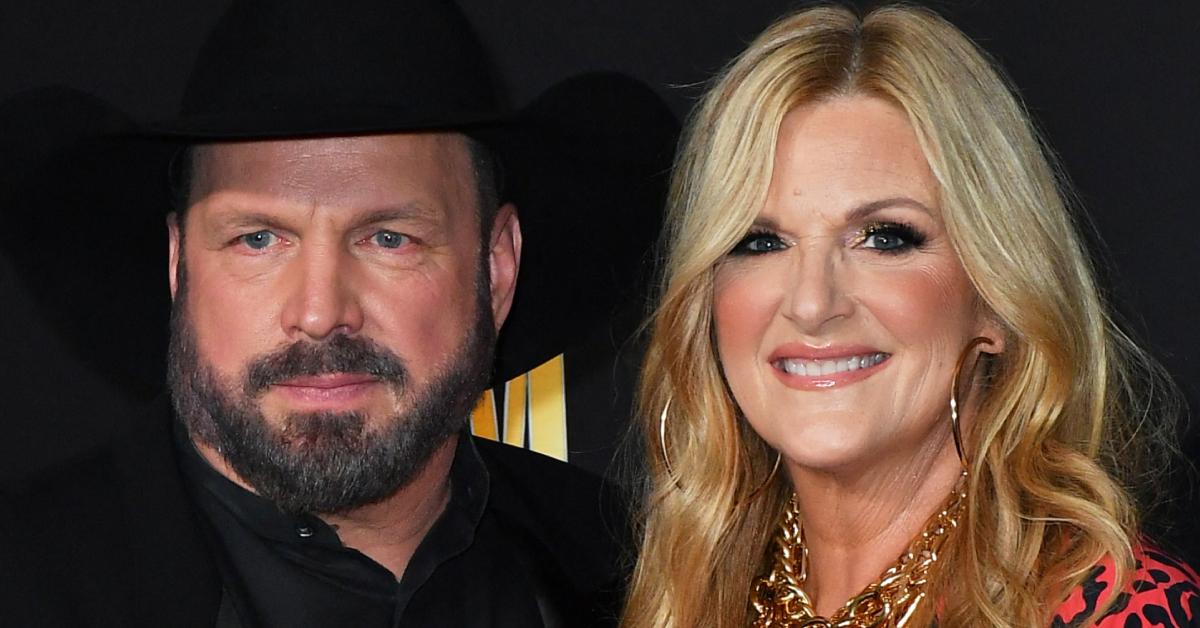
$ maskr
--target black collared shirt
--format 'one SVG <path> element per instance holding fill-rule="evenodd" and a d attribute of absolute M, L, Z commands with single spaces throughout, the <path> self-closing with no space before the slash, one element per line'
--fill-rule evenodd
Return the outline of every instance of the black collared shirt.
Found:
<path fill-rule="evenodd" d="M 562 626 L 591 625 L 596 617 L 596 592 L 580 591 L 555 571 L 556 565 L 571 564 L 570 557 L 559 557 L 527 527 L 538 522 L 493 511 L 490 475 L 471 436 L 460 436 L 450 474 L 451 494 L 446 509 L 417 548 L 399 582 L 390 571 L 359 552 L 342 544 L 335 530 L 314 516 L 282 514 L 273 504 L 224 478 L 202 459 L 185 436 L 176 436 L 183 476 L 206 521 L 223 583 L 222 616 L 225 623 L 250 628 L 453 626 Z M 578 515 L 599 517 L 599 512 Z"/>

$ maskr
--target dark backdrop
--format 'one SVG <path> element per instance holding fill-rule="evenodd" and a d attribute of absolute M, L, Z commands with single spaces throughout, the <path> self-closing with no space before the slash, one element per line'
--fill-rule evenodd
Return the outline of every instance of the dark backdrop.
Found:
<path fill-rule="evenodd" d="M 1193 117 L 1200 103 L 1200 3 L 1187 1 L 1143 3 L 1019 0 L 989 2 L 945 0 L 931 3 L 996 56 L 1007 70 L 1065 166 L 1099 235 L 1098 249 L 1113 303 L 1129 329 L 1168 367 L 1195 408 L 1200 400 L 1200 335 L 1194 316 L 1200 304 L 1193 275 L 1200 264 L 1197 155 L 1200 133 Z M 158 390 L 162 327 L 138 331 L 144 342 L 104 333 L 103 324 L 133 325 L 160 317 L 167 300 L 165 280 L 125 294 L 116 304 L 96 300 L 96 283 L 52 285 L 28 263 L 22 240 L 69 253 L 86 277 L 104 277 L 105 268 L 88 267 L 87 252 L 101 244 L 92 230 L 67 217 L 59 224 L 41 223 L 36 234 L 17 233 L 0 253 L 0 416 L 8 429 L 0 455 L 0 473 L 11 472 L 36 457 L 69 455 L 95 438 L 106 423 Z M 795 3 L 761 0 L 592 0 L 460 0 L 493 55 L 513 103 L 521 104 L 556 80 L 585 69 L 612 69 L 638 77 L 655 87 L 679 115 L 684 116 L 703 82 L 773 18 Z M 156 0 L 6 0 L 0 8 L 0 99 L 29 88 L 60 82 L 98 94 L 144 120 L 171 116 L 199 42 L 227 2 L 166 3 Z M 1173 516 L 1183 533 L 1193 526 L 1195 503 L 1184 501 Z M 164 264 L 165 237 L 147 258 L 149 264 Z M 1200 556 L 1200 545 L 1177 534 L 1194 563 Z M 1193 460 L 1200 451 L 1193 429 L 1184 449 Z M 0 230 L 20 222 L 0 214 Z"/>

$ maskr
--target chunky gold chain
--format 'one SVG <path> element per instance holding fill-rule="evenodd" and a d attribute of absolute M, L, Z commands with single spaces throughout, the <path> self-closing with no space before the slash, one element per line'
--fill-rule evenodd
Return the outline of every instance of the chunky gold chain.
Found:
<path fill-rule="evenodd" d="M 751 603 L 756 615 L 752 628 L 904 628 L 925 596 L 929 572 L 938 559 L 938 554 L 949 532 L 956 528 L 965 504 L 967 474 L 964 470 L 943 508 L 931 517 L 925 529 L 910 544 L 894 565 L 885 570 L 878 581 L 870 585 L 827 618 L 817 615 L 810 599 L 802 588 L 807 579 L 808 555 L 797 505 L 793 495 L 776 537 L 776 551 L 773 566 L 769 574 L 758 579 L 751 590 Z"/>

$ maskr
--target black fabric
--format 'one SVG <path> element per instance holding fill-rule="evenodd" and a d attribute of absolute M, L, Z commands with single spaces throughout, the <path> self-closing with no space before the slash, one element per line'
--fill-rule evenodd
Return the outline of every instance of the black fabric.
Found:
<path fill-rule="evenodd" d="M 212 507 L 224 504 L 221 499 L 193 501 L 177 458 L 165 403 L 158 404 L 103 448 L 0 490 L 0 625 L 9 626 L 307 626 L 599 626 L 614 625 L 628 541 L 622 504 L 595 477 L 546 457 L 494 443 L 464 438 L 455 457 L 451 506 L 425 539 L 401 581 L 357 552 L 340 546 L 333 531 L 319 521 L 295 520 L 260 510 L 251 516 L 256 530 L 286 536 L 298 524 L 312 524 L 314 551 L 296 549 L 298 537 L 278 540 L 290 546 L 291 555 L 262 540 L 246 537 L 227 545 L 227 532 L 254 534 L 243 519 L 211 517 Z M 269 616 L 258 616 L 263 594 L 273 601 Z M 294 561 L 313 560 L 302 570 Z M 309 608 L 315 615 L 288 613 Z"/>
<path fill-rule="evenodd" d="M 170 626 L 174 628 L 213 627 L 221 597 L 221 584 L 207 545 L 196 525 L 196 510 L 187 497 L 176 466 L 164 401 L 154 411 L 140 415 L 118 434 L 112 434 L 112 445 L 101 446 L 23 480 L 14 480 L 0 488 L 0 583 L 11 584 L 0 589 L 0 625 L 41 627 L 78 626 Z"/>
<path fill-rule="evenodd" d="M 156 132 L 200 138 L 276 137 L 461 127 L 472 123 L 497 120 L 507 115 L 498 101 L 483 49 L 463 14 L 451 0 L 412 0 L 401 2 L 370 0 L 250 0 L 232 3 L 205 42 L 186 86 L 179 119 L 157 125 Z"/>

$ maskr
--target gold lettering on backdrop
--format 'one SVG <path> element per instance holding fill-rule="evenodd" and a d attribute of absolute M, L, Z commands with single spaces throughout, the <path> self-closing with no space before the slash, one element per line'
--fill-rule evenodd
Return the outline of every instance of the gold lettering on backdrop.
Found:
<path fill-rule="evenodd" d="M 503 412 L 499 417 L 495 390 L 491 389 L 484 392 L 472 413 L 471 420 L 472 434 L 493 440 L 502 440 L 507 444 L 524 447 L 564 461 L 568 459 L 567 446 L 566 406 L 564 356 L 560 354 L 539 366 L 506 382 L 503 387 Z"/>
<path fill-rule="evenodd" d="M 520 375 L 506 383 L 504 389 L 505 400 L 504 404 L 505 412 L 502 418 L 504 426 L 503 433 L 503 442 L 520 447 L 525 447 L 525 429 L 527 421 L 528 380 L 528 373 Z"/>
<path fill-rule="evenodd" d="M 494 441 L 498 440 L 498 433 L 497 416 L 493 391 L 489 388 L 480 398 L 471 415 L 471 431 L 474 435 Z"/>
<path fill-rule="evenodd" d="M 530 449 L 564 461 L 567 460 L 567 436 L 565 394 L 565 376 L 563 355 L 559 355 L 528 373 L 529 390 L 527 408 L 530 428 L 529 433 Z"/>

